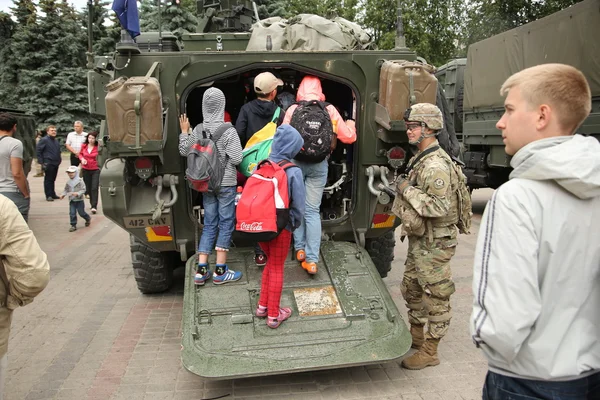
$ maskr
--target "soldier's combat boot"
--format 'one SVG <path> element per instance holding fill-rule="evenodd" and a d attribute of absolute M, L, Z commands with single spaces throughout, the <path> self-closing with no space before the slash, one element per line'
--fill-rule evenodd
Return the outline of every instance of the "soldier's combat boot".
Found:
<path fill-rule="evenodd" d="M 411 356 L 403 360 L 401 365 L 404 368 L 412 370 L 419 370 L 431 366 L 439 365 L 440 361 L 437 354 L 437 348 L 439 343 L 439 339 L 435 339 L 427 338 L 421 348 L 415 353 Z"/>
<path fill-rule="evenodd" d="M 424 332 L 424 326 L 422 325 L 415 325 L 411 324 L 410 331 L 412 338 L 412 343 L 411 348 L 416 349 L 420 349 L 425 341 Z"/>

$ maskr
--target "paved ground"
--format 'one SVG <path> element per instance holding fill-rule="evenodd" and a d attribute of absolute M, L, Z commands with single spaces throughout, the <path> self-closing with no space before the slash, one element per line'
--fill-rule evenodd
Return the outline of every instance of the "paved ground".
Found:
<path fill-rule="evenodd" d="M 278 376 L 274 378 L 259 378 L 219 381 L 209 381 L 187 372 L 180 363 L 183 284 L 183 269 L 176 271 L 176 285 L 169 293 L 153 296 L 142 296 L 137 290 L 131 268 L 127 234 L 100 214 L 95 216 L 89 228 L 84 228 L 82 219 L 76 233 L 69 233 L 68 205 L 66 200 L 49 203 L 44 200 L 41 178 L 30 177 L 32 199 L 30 225 L 51 261 L 51 281 L 46 290 L 30 305 L 14 313 L 9 349 L 9 370 L 5 393 L 7 399 L 129 399 L 307 399 L 373 399 L 434 400 L 479 399 L 486 366 L 480 353 L 471 343 L 467 325 L 471 307 L 471 265 L 479 218 L 474 221 L 474 234 L 461 237 L 457 253 L 452 263 L 457 290 L 452 299 L 454 316 L 449 334 L 440 345 L 441 365 L 420 371 L 401 370 L 398 361 L 380 365 Z M 399 290 L 407 244 L 398 244 L 392 272 L 385 281 L 401 311 L 406 312 Z M 480 214 L 492 191 L 480 190 L 474 193 L 475 212 Z M 64 162 L 59 173 L 57 188 L 62 188 L 66 179 Z"/>

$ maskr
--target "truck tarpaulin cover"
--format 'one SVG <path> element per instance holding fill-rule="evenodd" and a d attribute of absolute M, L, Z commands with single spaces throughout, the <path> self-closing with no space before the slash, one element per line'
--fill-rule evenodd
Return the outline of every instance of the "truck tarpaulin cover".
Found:
<path fill-rule="evenodd" d="M 562 63 L 571 65 L 581 70 L 585 75 L 591 88 L 592 96 L 600 96 L 600 20 L 600 0 L 587 0 L 544 18 L 473 44 L 468 48 L 467 65 L 465 76 L 465 94 L 464 105 L 465 109 L 476 108 L 503 107 L 504 97 L 500 96 L 499 90 L 506 79 L 513 74 L 528 67 L 546 63 Z"/>

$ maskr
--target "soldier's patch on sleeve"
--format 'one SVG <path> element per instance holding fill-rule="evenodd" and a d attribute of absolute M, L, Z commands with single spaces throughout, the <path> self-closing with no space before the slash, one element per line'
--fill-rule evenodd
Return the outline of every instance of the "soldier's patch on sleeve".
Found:
<path fill-rule="evenodd" d="M 430 172 L 426 178 L 425 187 L 428 194 L 437 196 L 441 197 L 445 196 L 450 182 L 450 178 L 448 173 L 441 168 L 437 168 L 430 171 Z"/>

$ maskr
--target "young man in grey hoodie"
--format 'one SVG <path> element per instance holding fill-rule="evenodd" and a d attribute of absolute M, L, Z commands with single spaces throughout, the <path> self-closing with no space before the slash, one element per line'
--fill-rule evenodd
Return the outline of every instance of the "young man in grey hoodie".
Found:
<path fill-rule="evenodd" d="M 600 235 L 600 144 L 596 139 L 574 134 L 591 110 L 590 88 L 583 74 L 573 67 L 561 64 L 543 64 L 522 71 L 510 77 L 502 86 L 501 94 L 506 96 L 504 114 L 496 126 L 502 133 L 506 153 L 512 156 L 510 180 L 496 190 L 487 206 L 482 219 L 475 253 L 473 290 L 474 296 L 470 327 L 473 340 L 488 359 L 489 369 L 483 390 L 483 399 L 600 399 L 600 248 L 597 239 Z"/>

